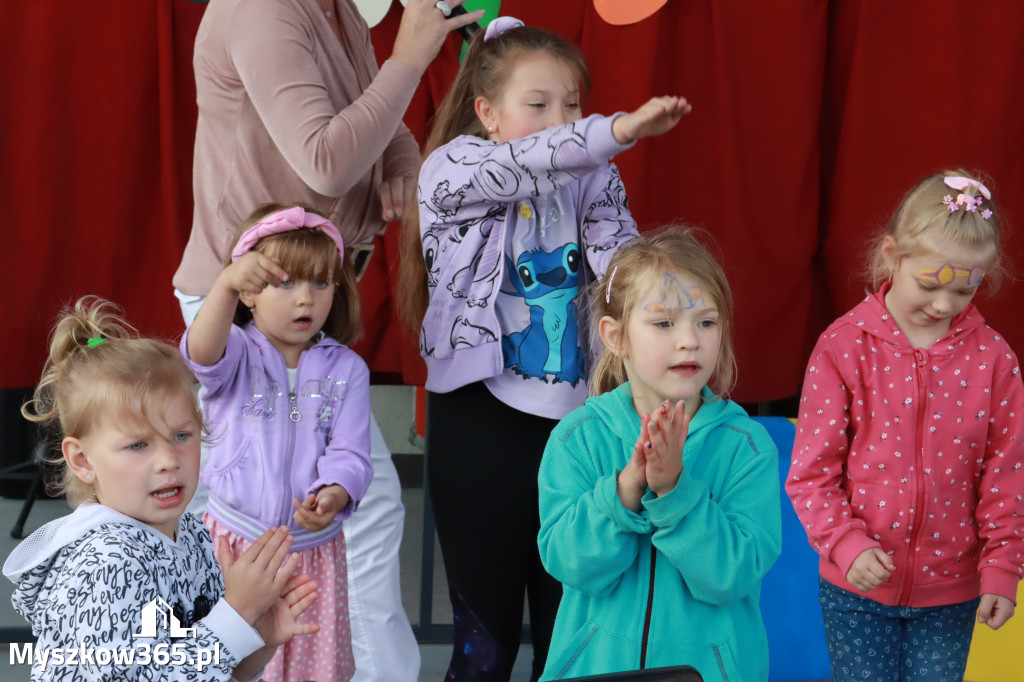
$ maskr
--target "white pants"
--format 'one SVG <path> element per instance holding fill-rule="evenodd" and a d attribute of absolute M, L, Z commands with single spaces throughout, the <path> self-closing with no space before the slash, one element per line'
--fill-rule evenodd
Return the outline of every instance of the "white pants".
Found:
<path fill-rule="evenodd" d="M 420 666 L 420 653 L 401 599 L 399 551 L 404 525 L 405 510 L 401 500 L 401 488 L 397 472 L 377 421 L 371 413 L 371 460 L 375 472 L 366 494 L 344 526 L 347 549 L 349 612 L 356 671 L 352 682 L 417 682 Z M 187 295 L 175 290 L 186 325 L 191 324 L 205 297 Z M 208 498 L 208 491 L 201 483 L 188 510 L 201 515 Z M 208 454 L 204 446 L 201 462 L 204 466 Z"/>

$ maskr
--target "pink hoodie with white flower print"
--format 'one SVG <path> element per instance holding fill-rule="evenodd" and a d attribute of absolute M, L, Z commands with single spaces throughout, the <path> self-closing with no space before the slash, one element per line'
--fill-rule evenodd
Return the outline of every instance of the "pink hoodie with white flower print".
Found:
<path fill-rule="evenodd" d="M 973 304 L 952 320 L 950 331 L 928 349 L 913 348 L 883 305 L 888 284 L 833 323 L 819 338 L 808 365 L 801 399 L 796 437 L 786 490 L 820 560 L 821 577 L 843 589 L 858 592 L 845 577 L 857 555 L 878 546 L 891 555 L 897 570 L 868 596 L 884 604 L 920 607 L 962 602 L 988 592 L 1015 600 L 1024 552 L 1024 390 L 1017 358 L 1005 340 L 987 324 Z"/>

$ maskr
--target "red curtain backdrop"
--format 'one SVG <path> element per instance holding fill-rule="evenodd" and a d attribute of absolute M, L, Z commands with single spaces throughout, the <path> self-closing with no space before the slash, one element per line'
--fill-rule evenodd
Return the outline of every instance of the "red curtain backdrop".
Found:
<path fill-rule="evenodd" d="M 205 5 L 173 0 L 114 0 L 71 2 L 60 0 L 11 1 L 0 2 L 0 26 L 5 55 L 0 61 L 0 202 L 4 214 L 3 301 L 0 305 L 0 345 L 3 349 L 0 388 L 33 386 L 47 354 L 47 335 L 62 305 L 88 293 L 114 299 L 126 309 L 128 319 L 146 334 L 174 337 L 183 329 L 170 281 L 188 237 L 192 211 L 191 160 L 196 114 L 191 58 L 193 39 Z"/>
<path fill-rule="evenodd" d="M 600 19 L 589 0 L 562 0 L 556 3 L 503 0 L 501 12 L 556 31 L 581 45 L 593 69 L 594 86 L 586 109 L 603 113 L 633 109 L 654 94 L 683 94 L 695 109 L 671 134 L 641 143 L 617 159 L 641 229 L 678 221 L 703 226 L 714 235 L 736 296 L 739 382 L 732 396 L 745 403 L 778 399 L 797 394 L 810 345 L 828 322 L 862 298 L 867 244 L 911 185 L 923 175 L 953 165 L 987 173 L 1008 234 L 1006 253 L 1011 267 L 1023 273 L 1018 217 L 1024 215 L 1022 122 L 1024 111 L 1024 5 L 1013 1 L 911 0 L 895 5 L 866 0 L 753 2 L 671 0 L 654 16 L 631 26 L 610 26 Z M 120 302 L 141 331 L 171 338 L 182 332 L 170 281 L 189 231 L 191 212 L 191 156 L 195 114 L 191 45 L 205 5 L 184 0 L 27 1 L 0 4 L 0 20 L 8 56 L 0 62 L 0 190 L 5 196 L 7 247 L 0 388 L 28 386 L 37 381 L 49 328 L 61 304 L 91 292 Z M 398 230 L 388 230 L 361 285 L 367 336 L 358 346 L 379 380 L 421 384 L 424 374 L 414 343 L 403 334 L 391 311 Z M 457 69 L 458 40 L 453 37 L 428 72 L 405 120 L 422 142 L 434 109 Z M 1024 321 L 1018 313 L 1022 286 L 1010 284 L 995 297 L 977 300 L 988 319 L 1019 350 L 1024 347 Z M 396 1 L 373 35 L 379 59 L 388 57 L 401 15 Z"/>

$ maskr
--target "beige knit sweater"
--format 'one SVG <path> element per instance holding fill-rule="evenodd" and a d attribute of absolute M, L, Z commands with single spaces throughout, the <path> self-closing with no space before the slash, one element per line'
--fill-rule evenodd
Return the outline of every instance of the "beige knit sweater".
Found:
<path fill-rule="evenodd" d="M 184 294 L 207 295 L 220 270 L 239 222 L 258 206 L 271 201 L 304 203 L 321 211 L 337 225 L 347 244 L 368 238 L 384 229 L 377 186 L 382 180 L 418 168 L 419 148 L 401 119 L 420 80 L 412 68 L 388 59 L 378 71 L 367 27 L 351 0 L 334 0 L 343 35 L 340 43 L 314 0 L 210 0 L 197 34 L 194 57 L 198 109 L 193 175 L 195 203 L 192 232 L 172 284 Z"/>

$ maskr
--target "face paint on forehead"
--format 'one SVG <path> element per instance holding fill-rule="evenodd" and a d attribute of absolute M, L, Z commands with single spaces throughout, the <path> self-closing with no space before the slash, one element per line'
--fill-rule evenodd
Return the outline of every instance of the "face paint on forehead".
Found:
<path fill-rule="evenodd" d="M 941 285 L 945 285 L 951 283 L 955 278 L 966 278 L 968 286 L 977 286 L 981 284 L 984 278 L 985 270 L 979 266 L 975 266 L 971 268 L 960 267 L 947 262 L 935 270 L 925 271 L 921 271 L 916 274 L 922 279 L 933 281 Z"/>
<path fill-rule="evenodd" d="M 663 276 L 659 294 L 660 300 L 652 301 L 645 304 L 643 309 L 649 312 L 681 312 L 699 307 L 707 308 L 701 286 L 697 284 L 685 284 L 675 274 L 666 272 Z"/>

